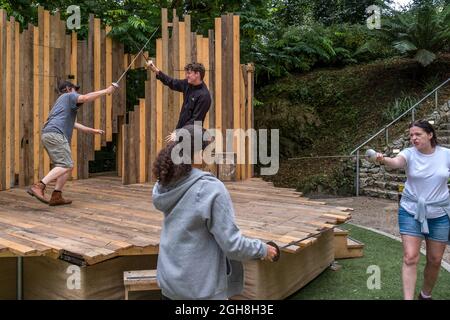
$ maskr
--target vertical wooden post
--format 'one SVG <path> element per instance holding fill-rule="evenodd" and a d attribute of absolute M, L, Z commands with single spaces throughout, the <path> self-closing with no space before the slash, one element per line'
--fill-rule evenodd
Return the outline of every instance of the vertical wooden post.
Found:
<path fill-rule="evenodd" d="M 208 73 L 210 78 L 209 87 L 208 87 L 210 92 L 212 101 L 211 106 L 209 112 L 209 122 L 210 128 L 216 128 L 215 121 L 216 114 L 215 113 L 215 87 L 216 83 L 215 74 L 215 45 L 214 30 L 210 29 L 208 32 L 209 43 L 208 44 L 209 58 L 209 63 L 208 67 L 209 71 Z"/>
<path fill-rule="evenodd" d="M 44 17 L 43 26 L 44 27 L 43 34 L 43 86 L 43 106 L 42 104 L 43 112 L 43 117 L 40 119 L 41 125 L 40 135 L 42 132 L 43 123 L 48 119 L 50 108 L 50 15 L 49 11 L 45 10 L 44 11 L 43 19 Z M 50 168 L 50 160 L 48 154 L 43 148 L 39 151 L 43 153 L 43 175 L 45 175 L 49 172 Z M 42 154 L 41 157 L 42 160 Z"/>
<path fill-rule="evenodd" d="M 77 55 L 78 51 L 77 42 L 77 34 L 73 30 L 70 37 L 71 56 L 70 54 L 70 74 L 74 76 L 73 82 L 78 85 L 78 81 L 77 72 L 78 74 L 77 65 L 77 59 L 78 59 Z M 78 179 L 78 134 L 77 130 L 74 130 L 71 143 L 72 143 L 71 147 L 72 151 L 72 156 L 74 163 L 74 167 L 72 171 L 72 179 Z"/>
<path fill-rule="evenodd" d="M 162 53 L 161 57 L 162 59 L 161 64 L 163 72 L 167 74 L 169 73 L 169 41 L 168 18 L 168 12 L 166 8 L 163 8 L 161 13 L 162 21 L 161 29 L 162 33 Z M 169 88 L 166 86 L 162 86 L 162 117 L 163 129 L 162 136 L 166 136 L 170 133 L 168 117 L 169 111 Z"/>
<path fill-rule="evenodd" d="M 222 20 L 219 16 L 219 18 L 215 18 L 215 97 L 214 101 L 215 107 L 215 126 L 218 131 L 222 132 L 223 128 L 222 123 Z M 216 153 L 223 153 L 223 147 L 222 140 L 218 139 L 216 142 Z"/>
<path fill-rule="evenodd" d="M 94 43 L 93 41 L 94 49 L 94 91 L 100 90 L 101 72 L 101 30 L 100 19 L 94 17 Z M 100 128 L 101 110 L 101 102 L 99 98 L 94 101 L 94 128 Z M 100 135 L 95 135 L 94 144 L 95 150 L 101 150 L 101 139 Z"/>
<path fill-rule="evenodd" d="M 129 153 L 128 146 L 127 144 L 129 139 L 128 134 L 128 125 L 124 123 L 121 128 L 121 132 L 122 132 L 121 136 L 122 140 L 121 144 L 122 150 L 121 154 L 118 156 L 121 156 L 121 160 L 120 162 L 121 166 L 121 170 L 120 170 L 122 178 L 122 183 L 124 184 L 128 184 L 129 182 L 129 174 L 128 172 L 131 168 L 127 168 L 128 170 L 125 170 L 125 162 L 127 162 L 127 158 Z"/>
<path fill-rule="evenodd" d="M 106 82 L 106 34 L 105 29 L 100 28 L 100 49 L 101 47 L 100 56 L 100 89 L 104 89 Z M 108 96 L 104 96 L 99 99 L 100 101 L 100 126 L 96 129 L 100 129 L 106 131 L 106 97 Z M 106 145 L 106 134 L 101 134 L 103 135 L 99 135 L 101 147 Z"/>
<path fill-rule="evenodd" d="M 181 79 L 179 69 L 180 71 L 180 28 L 179 19 L 177 15 L 175 8 L 173 11 L 172 32 L 171 44 L 172 50 L 171 65 L 173 69 L 173 78 Z M 169 131 L 173 131 L 175 128 L 178 120 L 180 104 L 179 104 L 181 93 L 173 90 L 172 95 L 170 111 L 170 122 Z"/>
<path fill-rule="evenodd" d="M 116 155 L 117 162 L 117 166 L 118 176 L 121 177 L 123 176 L 123 129 L 124 131 L 123 122 L 123 116 L 119 116 L 117 122 L 118 127 L 117 146 L 117 157 Z"/>
<path fill-rule="evenodd" d="M 145 99 L 139 99 L 139 118 L 140 122 L 139 127 L 139 183 L 145 183 L 147 174 L 146 169 L 147 168 L 146 163 L 146 125 L 147 125 L 146 120 L 146 108 Z"/>
<path fill-rule="evenodd" d="M 190 63 L 192 62 L 192 58 L 191 53 L 192 53 L 191 32 L 191 17 L 190 15 L 186 15 L 184 16 L 185 28 L 185 52 L 186 56 L 184 65 L 181 66 L 184 68 L 185 64 Z"/>
<path fill-rule="evenodd" d="M 157 139 L 156 137 L 157 153 L 162 149 L 163 139 L 163 86 L 161 82 L 157 80 L 156 87 L 156 125 L 157 131 L 156 129 Z M 162 39 L 157 39 L 156 44 L 156 61 L 157 65 L 162 65 Z"/>
<path fill-rule="evenodd" d="M 235 15 L 233 18 L 233 83 L 233 122 L 235 130 L 241 128 L 240 121 L 240 56 L 240 37 L 239 20 L 239 16 Z M 241 138 L 239 133 L 236 133 L 237 139 L 235 147 L 237 154 L 238 164 L 241 157 Z M 236 176 L 237 180 L 241 180 L 241 165 L 236 165 Z"/>
<path fill-rule="evenodd" d="M 247 76 L 248 80 L 247 81 L 248 85 L 247 90 L 248 91 L 247 96 L 248 97 L 247 102 L 247 128 L 254 129 L 253 114 L 253 95 L 254 69 L 254 65 L 248 64 L 247 72 Z M 253 177 L 253 163 L 252 165 L 253 160 L 257 155 L 253 154 L 253 146 L 256 142 L 250 137 L 247 145 L 248 155 L 248 159 L 247 176 L 248 178 Z"/>
<path fill-rule="evenodd" d="M 112 78 L 112 38 L 109 36 L 107 36 L 106 41 L 106 86 L 110 86 L 113 81 Z M 111 142 L 112 140 L 112 95 L 107 95 L 106 98 L 106 141 Z M 108 26 L 107 25 L 106 30 L 107 35 L 111 31 L 112 27 Z"/>
<path fill-rule="evenodd" d="M 222 112 L 223 112 L 224 128 L 225 138 L 226 136 L 226 131 L 234 128 L 233 121 L 233 104 L 234 100 L 233 85 L 233 70 L 234 72 L 233 63 L 233 14 L 228 14 L 222 17 L 222 42 L 223 52 L 222 69 L 224 74 L 222 78 L 223 105 Z M 230 152 L 228 145 L 230 143 L 232 144 L 232 151 L 235 152 L 236 148 L 234 141 L 228 142 L 226 138 L 225 141 L 227 144 L 225 151 Z"/>
<path fill-rule="evenodd" d="M 149 159 L 150 157 L 149 166 L 149 171 L 148 175 L 149 177 L 149 181 L 153 181 L 152 170 L 153 164 L 156 158 L 157 153 L 159 149 L 157 147 L 157 126 L 158 128 L 157 119 L 157 84 L 156 75 L 150 71 L 150 75 L 149 79 L 150 89 L 148 92 L 150 101 L 149 108 L 150 106 L 150 124 L 151 128 L 150 130 L 151 134 L 150 139 L 150 144 Z"/>
<path fill-rule="evenodd" d="M 5 21 L 6 25 L 6 64 L 5 62 L 6 72 L 5 85 L 4 89 L 5 95 L 5 154 L 5 189 L 11 189 L 11 124 L 11 71 L 11 61 L 12 57 L 11 46 L 12 42 L 11 31 L 11 24 L 9 21 Z"/>
<path fill-rule="evenodd" d="M 0 190 L 5 190 L 7 186 L 6 179 L 6 160 L 5 156 L 6 142 L 6 128 L 5 117 L 7 105 L 6 104 L 5 86 L 6 78 L 6 18 L 7 20 L 6 13 L 5 9 L 0 9 Z"/>
<path fill-rule="evenodd" d="M 210 85 L 210 78 L 209 57 L 209 39 L 207 38 L 202 38 L 201 41 L 201 60 L 205 68 L 205 73 L 204 82 L 209 89 Z M 209 111 L 206 115 L 204 123 L 204 128 L 208 129 L 210 128 L 209 113 Z"/>
<path fill-rule="evenodd" d="M 31 184 L 33 181 L 34 170 L 33 165 L 33 91 L 33 66 L 33 26 L 28 24 L 28 28 L 20 36 L 20 78 L 19 76 L 20 84 L 20 134 L 19 138 L 20 154 L 20 162 L 19 185 L 22 187 Z"/>
<path fill-rule="evenodd" d="M 178 73 L 177 75 L 180 79 L 184 77 L 184 71 L 183 71 L 186 64 L 186 27 L 185 22 L 179 22 L 179 62 L 178 64 L 179 68 Z M 179 111 L 181 111 L 181 109 L 183 102 L 183 97 L 181 93 L 177 96 L 179 97 L 178 101 Z"/>
<path fill-rule="evenodd" d="M 39 155 L 40 145 L 40 119 L 39 115 L 40 97 L 40 77 L 39 72 L 40 68 L 40 61 L 39 57 L 40 55 L 39 36 L 40 34 L 39 27 L 33 27 L 33 93 L 33 144 L 34 148 L 33 157 L 33 168 L 34 166 L 33 183 L 39 181 L 39 165 L 40 159 Z"/>
<path fill-rule="evenodd" d="M 20 31 L 20 25 L 17 21 L 14 24 L 15 32 L 14 31 L 15 44 L 14 53 L 15 58 L 14 75 L 15 73 L 14 82 L 14 100 L 15 104 L 14 109 L 15 113 L 14 114 L 15 137 L 14 144 L 15 153 L 14 160 L 15 166 L 14 164 L 15 169 L 14 173 L 19 176 L 21 167 L 20 162 L 20 143 L 21 139 L 20 128 L 21 119 L 20 112 L 20 75 L 21 77 L 20 68 L 20 54 L 21 56 L 20 47 L 21 42 Z"/>
<path fill-rule="evenodd" d="M 243 130 L 243 134 L 241 137 L 240 146 L 241 180 L 245 180 L 247 178 L 246 161 L 246 118 L 245 120 L 246 112 L 246 96 L 245 98 L 246 92 L 245 80 L 246 74 L 246 66 L 241 64 L 239 69 L 240 87 L 240 105 L 239 109 L 240 113 L 239 115 L 241 128 Z"/>

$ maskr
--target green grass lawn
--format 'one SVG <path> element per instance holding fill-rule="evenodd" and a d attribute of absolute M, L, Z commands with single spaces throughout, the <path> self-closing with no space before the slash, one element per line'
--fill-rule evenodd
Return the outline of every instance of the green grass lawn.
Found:
<path fill-rule="evenodd" d="M 370 231 L 351 225 L 340 225 L 340 229 L 346 229 L 350 231 L 350 237 L 357 239 L 365 244 L 364 251 L 364 257 L 360 258 L 346 259 L 339 259 L 338 264 L 342 267 L 336 271 L 328 269 L 309 284 L 289 298 L 294 300 L 349 299 L 373 300 L 377 299 L 390 300 L 397 300 L 403 298 L 402 293 L 401 270 L 402 260 L 402 243 Z M 450 273 L 442 268 L 436 285 L 433 294 L 433 299 L 450 299 Z M 380 271 L 380 289 L 368 289 L 367 284 L 368 279 L 373 275 L 373 272 L 367 274 L 367 269 L 372 265 L 378 266 Z M 420 263 L 418 268 L 417 293 L 419 292 L 423 278 L 423 271 L 425 264 L 425 256 L 421 255 Z"/>

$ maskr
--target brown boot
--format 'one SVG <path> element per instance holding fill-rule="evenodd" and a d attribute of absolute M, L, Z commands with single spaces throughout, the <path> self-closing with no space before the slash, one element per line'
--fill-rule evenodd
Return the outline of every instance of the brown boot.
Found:
<path fill-rule="evenodd" d="M 50 206 L 67 205 L 72 203 L 72 201 L 71 200 L 67 200 L 62 197 L 62 192 L 60 191 L 54 190 L 51 197 L 49 204 Z"/>
<path fill-rule="evenodd" d="M 40 201 L 47 204 L 49 203 L 48 199 L 45 196 L 45 190 L 46 186 L 44 183 L 40 182 L 33 185 L 27 189 L 27 193 L 35 197 Z"/>

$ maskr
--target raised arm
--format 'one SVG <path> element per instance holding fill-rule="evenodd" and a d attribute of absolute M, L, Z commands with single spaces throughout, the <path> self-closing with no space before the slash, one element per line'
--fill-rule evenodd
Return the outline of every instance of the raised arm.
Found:
<path fill-rule="evenodd" d="M 150 59 L 147 63 L 147 68 L 151 68 L 149 69 L 156 74 L 156 78 L 160 80 L 163 84 L 167 86 L 171 89 L 176 91 L 183 92 L 186 88 L 188 84 L 187 85 L 187 80 L 174 79 L 165 74 L 155 66 L 151 60 Z"/>
<path fill-rule="evenodd" d="M 77 103 L 86 103 L 91 102 L 99 98 L 108 94 L 112 94 L 116 88 L 112 85 L 107 88 L 103 90 L 101 90 L 78 96 Z"/>

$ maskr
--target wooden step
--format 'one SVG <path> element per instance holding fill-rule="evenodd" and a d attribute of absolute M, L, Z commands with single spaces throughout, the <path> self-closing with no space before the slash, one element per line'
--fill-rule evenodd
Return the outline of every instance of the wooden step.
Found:
<path fill-rule="evenodd" d="M 354 258 L 363 256 L 363 252 L 364 244 L 357 240 L 348 236 L 349 231 L 335 228 L 334 237 L 335 259 Z"/>
<path fill-rule="evenodd" d="M 145 291 L 160 290 L 157 284 L 156 275 L 156 270 L 138 270 L 136 271 L 125 271 L 124 274 L 125 298 L 125 300 L 129 300 L 129 292 L 136 291 Z"/>
<path fill-rule="evenodd" d="M 347 240 L 347 248 L 350 249 L 360 249 L 364 248 L 364 244 L 361 242 L 357 240 L 350 237 L 348 237 Z"/>

